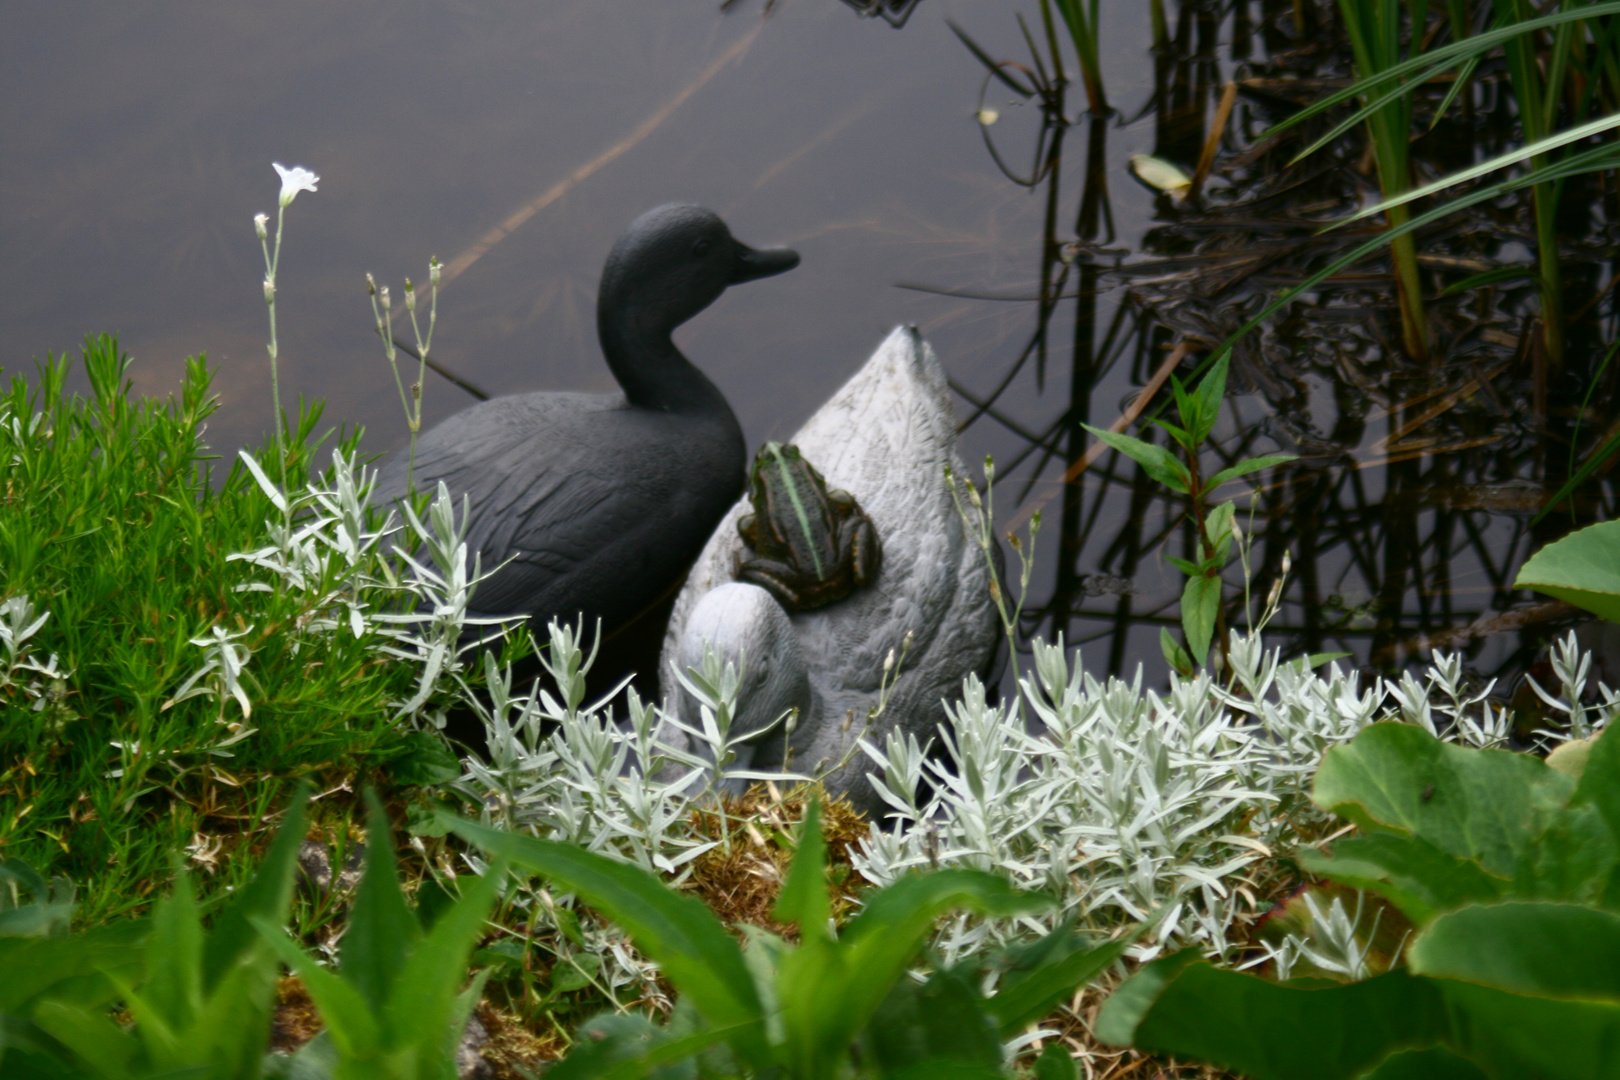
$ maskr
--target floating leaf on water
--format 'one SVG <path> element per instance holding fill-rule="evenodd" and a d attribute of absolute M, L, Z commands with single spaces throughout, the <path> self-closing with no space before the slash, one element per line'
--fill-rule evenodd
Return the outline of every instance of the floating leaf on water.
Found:
<path fill-rule="evenodd" d="M 1191 186 L 1191 177 L 1175 164 L 1148 155 L 1138 154 L 1129 158 L 1129 166 L 1136 177 L 1149 186 L 1177 197 L 1184 197 Z"/>
<path fill-rule="evenodd" d="M 999 112 L 995 109 L 986 107 L 981 109 L 977 112 L 976 117 L 979 123 L 984 126 L 989 126 L 995 123 L 999 118 Z"/>

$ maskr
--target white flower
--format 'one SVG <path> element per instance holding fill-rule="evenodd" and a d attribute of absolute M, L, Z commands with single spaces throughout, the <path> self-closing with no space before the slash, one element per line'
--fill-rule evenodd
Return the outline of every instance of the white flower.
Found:
<path fill-rule="evenodd" d="M 315 192 L 319 177 L 311 171 L 300 166 L 288 169 L 277 163 L 272 163 L 283 181 L 280 196 L 280 206 L 285 207 L 291 203 L 299 192 L 306 190 Z"/>

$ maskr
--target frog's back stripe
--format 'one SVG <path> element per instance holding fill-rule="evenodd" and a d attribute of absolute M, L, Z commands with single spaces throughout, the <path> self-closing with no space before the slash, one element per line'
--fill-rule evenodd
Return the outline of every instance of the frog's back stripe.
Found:
<path fill-rule="evenodd" d="M 780 444 L 773 441 L 769 447 L 776 461 L 783 484 L 786 489 L 798 520 L 802 536 L 810 537 L 812 532 L 807 513 L 802 501 L 792 474 L 789 469 Z M 809 546 L 818 582 L 826 578 L 815 546 L 812 542 Z"/>

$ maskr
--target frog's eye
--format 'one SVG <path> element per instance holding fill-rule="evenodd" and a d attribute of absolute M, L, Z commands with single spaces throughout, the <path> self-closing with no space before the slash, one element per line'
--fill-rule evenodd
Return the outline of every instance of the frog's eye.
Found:
<path fill-rule="evenodd" d="M 693 257 L 700 260 L 706 258 L 709 254 L 712 248 L 711 240 L 705 239 L 700 239 L 694 243 L 692 250 Z"/>

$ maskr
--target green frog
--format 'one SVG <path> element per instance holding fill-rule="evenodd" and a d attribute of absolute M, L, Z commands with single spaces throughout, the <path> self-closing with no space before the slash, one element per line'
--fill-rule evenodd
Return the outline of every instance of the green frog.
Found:
<path fill-rule="evenodd" d="M 770 441 L 757 454 L 750 474 L 750 499 L 753 511 L 739 519 L 738 530 L 752 557 L 737 556 L 734 578 L 766 588 L 790 613 L 831 604 L 875 580 L 881 566 L 881 547 L 875 527 L 853 496 L 843 490 L 829 490 L 822 475 L 804 459 L 796 446 Z"/>

